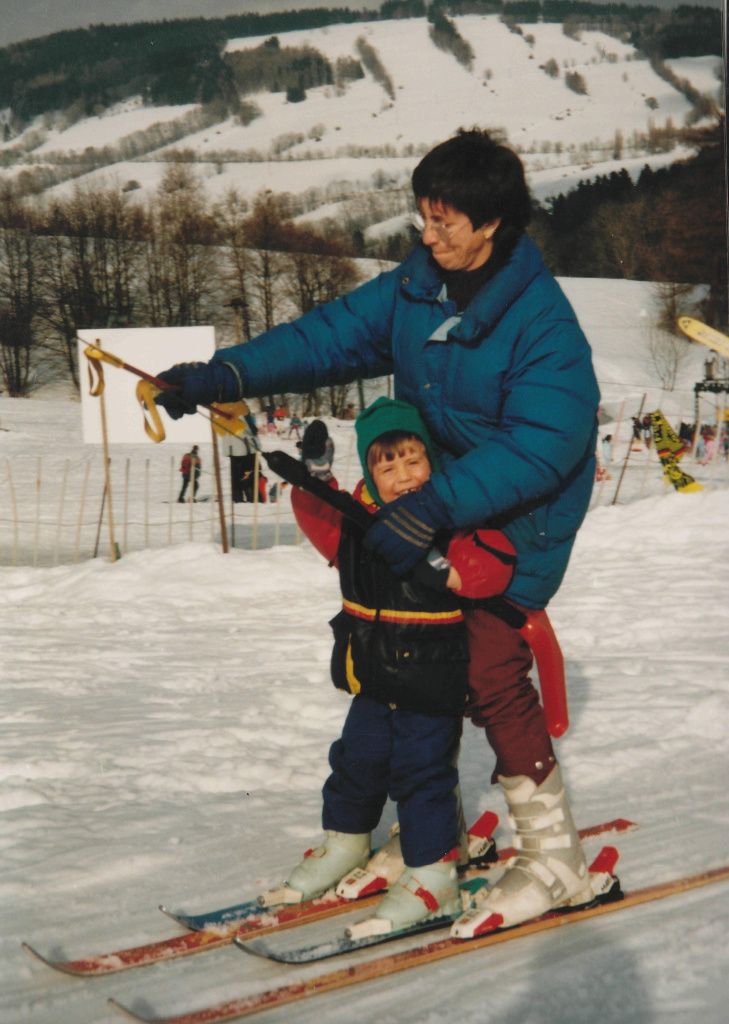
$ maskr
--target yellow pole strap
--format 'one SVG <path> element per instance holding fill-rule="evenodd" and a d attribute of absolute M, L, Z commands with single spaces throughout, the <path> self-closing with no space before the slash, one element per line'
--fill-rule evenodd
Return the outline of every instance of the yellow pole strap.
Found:
<path fill-rule="evenodd" d="M 104 390 L 105 385 L 103 367 L 100 363 L 95 363 L 89 358 L 87 365 L 89 388 L 89 394 L 94 397 L 100 397 Z"/>
<path fill-rule="evenodd" d="M 136 386 L 136 396 L 143 411 L 144 428 L 147 435 L 153 442 L 159 443 L 165 440 L 166 435 L 159 411 L 154 399 L 160 390 L 148 381 L 139 380 Z"/>

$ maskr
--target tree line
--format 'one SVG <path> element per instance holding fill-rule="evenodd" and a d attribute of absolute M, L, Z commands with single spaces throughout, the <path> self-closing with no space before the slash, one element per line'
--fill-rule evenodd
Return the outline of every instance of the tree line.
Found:
<path fill-rule="evenodd" d="M 170 163 L 156 195 L 148 202 L 120 189 L 76 190 L 71 197 L 30 204 L 7 184 L 0 192 L 0 354 L 4 384 L 9 395 L 24 395 L 35 385 L 37 367 L 59 368 L 77 383 L 76 334 L 83 327 L 176 326 L 212 323 L 223 340 L 244 340 L 351 289 L 358 280 L 357 256 L 397 261 L 408 253 L 416 239 L 405 229 L 386 238 L 365 238 L 366 226 L 405 212 L 409 203 L 408 188 L 386 182 L 349 200 L 339 217 L 316 231 L 293 223 L 299 209 L 296 198 L 265 193 L 251 206 L 232 190 L 221 203 L 210 204 L 191 163 Z M 606 277 L 709 285 L 702 318 L 719 327 L 727 322 L 727 240 L 723 121 L 710 129 L 683 132 L 686 141 L 698 147 L 698 155 L 656 171 L 646 167 L 635 182 L 625 170 L 580 183 L 577 188 L 535 207 L 531 231 L 553 272 L 563 276 Z M 307 400 L 312 409 L 323 399 L 316 395 Z"/>
<path fill-rule="evenodd" d="M 116 188 L 78 189 L 69 198 L 55 199 L 42 208 L 28 206 L 8 185 L 0 191 L 0 359 L 4 388 L 11 397 L 25 395 L 50 376 L 62 375 L 79 384 L 76 356 L 78 330 L 88 328 L 215 324 L 217 335 L 228 341 L 244 341 L 282 321 L 306 312 L 350 289 L 359 281 L 359 272 L 339 239 L 296 226 L 288 215 L 285 198 L 263 193 L 250 210 L 233 190 L 211 208 L 189 164 L 171 164 L 154 198 L 145 203 Z M 318 392 L 306 397 L 304 412 L 318 412 L 324 398 Z M 331 414 L 340 413 L 344 395 L 330 392 Z"/>
<path fill-rule="evenodd" d="M 700 147 L 696 156 L 653 171 L 647 164 L 635 182 L 625 170 L 581 182 L 575 190 L 554 197 L 535 211 L 532 231 L 545 254 L 553 272 L 566 276 L 609 277 L 689 284 L 707 284 L 709 288 L 701 315 L 709 324 L 727 325 L 727 260 L 726 173 L 724 159 L 724 120 L 707 129 L 683 132 L 685 140 Z"/>

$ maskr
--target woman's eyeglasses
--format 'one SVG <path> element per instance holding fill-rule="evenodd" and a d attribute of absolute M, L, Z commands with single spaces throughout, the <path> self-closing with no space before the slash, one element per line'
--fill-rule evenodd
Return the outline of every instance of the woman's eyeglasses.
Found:
<path fill-rule="evenodd" d="M 467 219 L 462 223 L 454 225 L 447 225 L 442 222 L 431 220 L 427 221 L 419 212 L 412 214 L 410 222 L 413 228 L 421 235 L 428 229 L 432 230 L 442 242 L 449 243 L 456 233 L 469 222 Z"/>

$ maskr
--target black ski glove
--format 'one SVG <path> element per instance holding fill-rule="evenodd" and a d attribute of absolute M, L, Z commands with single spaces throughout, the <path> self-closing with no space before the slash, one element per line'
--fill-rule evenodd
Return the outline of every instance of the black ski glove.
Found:
<path fill-rule="evenodd" d="M 442 528 L 452 528 L 452 523 L 447 508 L 429 481 L 418 490 L 408 493 L 385 505 L 376 513 L 374 522 L 365 535 L 365 546 L 383 558 L 397 575 L 404 576 L 422 559 L 426 557 L 432 546 L 437 531 Z"/>
<path fill-rule="evenodd" d="M 194 362 L 177 364 L 167 370 L 157 374 L 158 379 L 174 386 L 177 390 L 163 390 L 155 398 L 155 403 L 163 408 L 173 420 L 180 419 L 183 415 L 195 413 L 197 405 L 234 402 L 242 399 L 240 382 L 235 372 L 224 362 Z"/>

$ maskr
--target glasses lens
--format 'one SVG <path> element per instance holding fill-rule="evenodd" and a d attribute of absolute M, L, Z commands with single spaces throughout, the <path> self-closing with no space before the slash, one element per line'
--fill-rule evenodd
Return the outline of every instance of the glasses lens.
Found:
<path fill-rule="evenodd" d="M 410 224 L 417 232 L 422 234 L 426 226 L 424 218 L 418 213 L 412 213 L 410 220 Z"/>
<path fill-rule="evenodd" d="M 427 223 L 420 213 L 415 213 L 410 217 L 410 222 L 415 231 L 422 235 L 427 228 L 436 233 L 441 240 L 446 242 L 449 240 L 451 233 L 447 227 L 441 223 L 431 221 Z"/>

